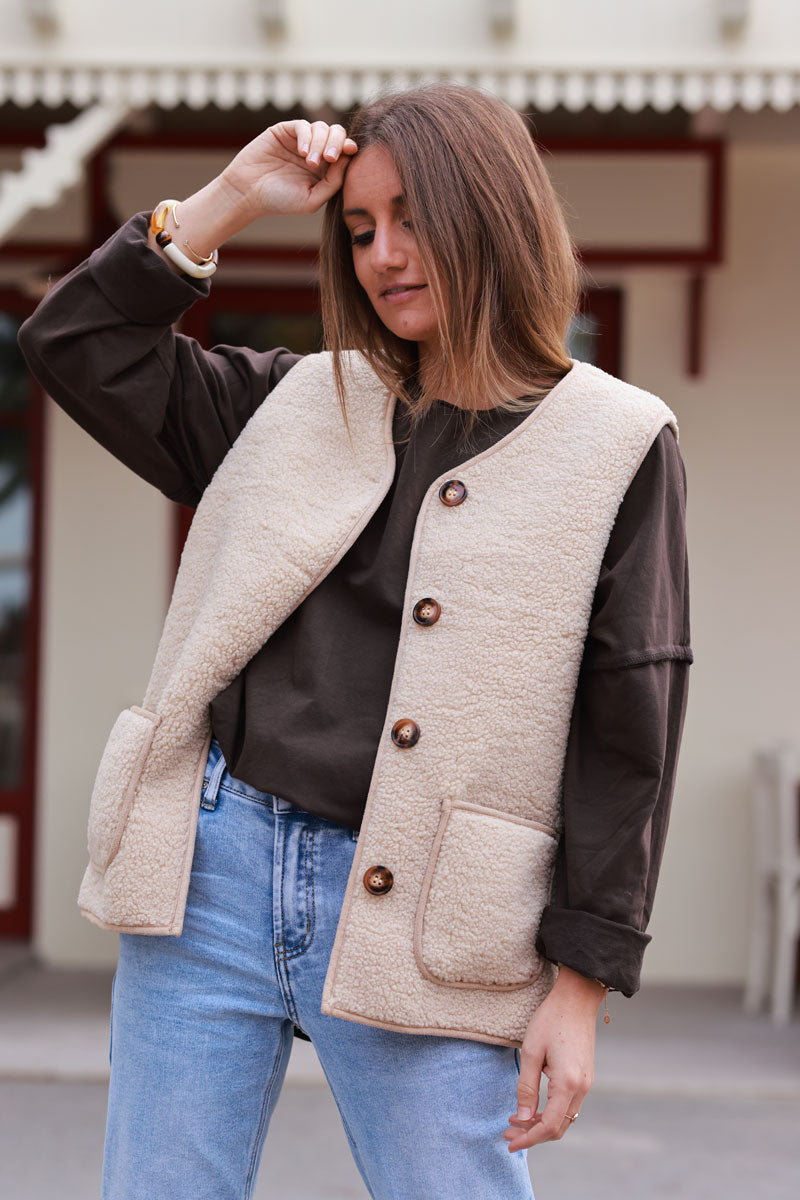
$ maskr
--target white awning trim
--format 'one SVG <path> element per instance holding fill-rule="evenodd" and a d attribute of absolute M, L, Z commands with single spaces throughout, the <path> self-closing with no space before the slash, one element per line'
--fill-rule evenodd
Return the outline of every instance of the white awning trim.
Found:
<path fill-rule="evenodd" d="M 590 106 L 604 112 L 619 106 L 634 113 L 649 105 L 661 112 L 680 106 L 692 112 L 708 107 L 724 112 L 738 105 L 751 112 L 767 107 L 783 112 L 800 103 L 800 71 L 793 68 L 632 70 L 478 68 L 336 69 L 285 66 L 280 69 L 220 66 L 107 67 L 15 65 L 0 66 L 0 103 L 9 101 L 24 108 L 40 101 L 51 108 L 67 102 L 83 108 L 93 103 L 120 103 L 136 109 L 152 104 L 169 109 L 183 103 L 196 110 L 213 103 L 226 110 L 240 103 L 255 111 L 269 103 L 282 110 L 299 104 L 312 111 L 328 103 L 341 111 L 369 98 L 380 88 L 411 86 L 426 79 L 452 79 L 487 88 L 518 108 L 530 106 L 545 112 L 562 105 L 574 113 Z"/>
<path fill-rule="evenodd" d="M 44 147 L 23 149 L 21 169 L 0 173 L 0 242 L 6 237 L 32 209 L 49 207 L 56 203 L 66 190 L 79 182 L 86 162 L 95 149 L 122 124 L 131 111 L 128 105 L 116 102 L 98 102 L 83 111 L 71 121 L 46 127 Z"/>

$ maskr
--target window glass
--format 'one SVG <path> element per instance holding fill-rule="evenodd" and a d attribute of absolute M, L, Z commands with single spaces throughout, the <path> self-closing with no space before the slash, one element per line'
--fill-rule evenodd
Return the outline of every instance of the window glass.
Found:
<path fill-rule="evenodd" d="M 0 425 L 0 787 L 15 788 L 21 785 L 22 753 L 24 734 L 26 633 L 31 580 L 30 557 L 32 495 L 29 474 L 27 429 Z"/>
<path fill-rule="evenodd" d="M 596 316 L 590 312 L 581 312 L 574 317 L 571 323 L 567 338 L 567 347 L 571 358 L 597 365 L 597 345 L 600 328 L 599 322 Z"/>
<path fill-rule="evenodd" d="M 210 325 L 210 345 L 224 344 L 249 347 L 257 351 L 265 351 L 283 346 L 295 353 L 304 354 L 320 351 L 322 344 L 322 325 L 319 313 L 267 313 L 239 312 L 220 310 L 213 314 Z"/>
<path fill-rule="evenodd" d="M 0 413 L 8 413 L 23 412 L 27 406 L 29 383 L 26 367 L 17 343 L 17 332 L 21 322 L 6 313 L 0 312 Z"/>

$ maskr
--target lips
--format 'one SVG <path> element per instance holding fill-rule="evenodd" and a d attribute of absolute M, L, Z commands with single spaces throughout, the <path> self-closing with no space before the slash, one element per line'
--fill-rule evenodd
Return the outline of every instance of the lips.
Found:
<path fill-rule="evenodd" d="M 384 290 L 381 294 L 384 299 L 390 300 L 407 296 L 426 287 L 426 284 L 409 284 L 392 285 L 389 289 Z"/>

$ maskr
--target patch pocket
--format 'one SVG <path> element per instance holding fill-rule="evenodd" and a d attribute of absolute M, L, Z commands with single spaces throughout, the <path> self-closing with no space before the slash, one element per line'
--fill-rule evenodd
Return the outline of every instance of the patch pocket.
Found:
<path fill-rule="evenodd" d="M 544 963 L 534 944 L 544 906 L 548 903 L 558 841 L 553 830 L 542 824 L 476 804 L 445 801 L 417 907 L 414 937 L 414 954 L 421 973 L 431 981 L 452 986 L 509 990 L 531 984 L 541 972 Z"/>
<path fill-rule="evenodd" d="M 88 849 L 91 860 L 101 870 L 105 870 L 116 856 L 138 783 L 151 746 L 156 729 L 162 718 L 158 715 L 138 706 L 131 706 L 119 714 L 111 730 L 99 764 L 91 796 L 88 829 Z"/>

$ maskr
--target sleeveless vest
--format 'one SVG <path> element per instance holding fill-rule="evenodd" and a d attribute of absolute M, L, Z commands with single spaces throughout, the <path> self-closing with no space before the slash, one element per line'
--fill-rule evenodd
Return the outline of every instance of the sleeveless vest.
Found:
<path fill-rule="evenodd" d="M 362 825 L 324 986 L 323 1013 L 379 1027 L 520 1046 L 533 1011 L 552 987 L 557 969 L 534 950 L 537 928 L 548 897 L 562 823 L 561 780 L 572 707 L 597 579 L 618 507 L 643 457 L 665 423 L 679 436 L 676 417 L 661 399 L 575 359 L 569 372 L 531 413 L 501 440 L 430 483 L 416 520 L 393 680 Z M 204 492 L 189 532 L 145 697 L 119 714 L 110 732 L 92 790 L 88 834 L 89 860 L 77 900 L 83 915 L 103 928 L 136 934 L 181 935 L 210 730 L 209 704 L 348 550 L 379 506 L 394 477 L 392 418 L 396 401 L 355 351 L 347 356 L 349 439 L 334 390 L 329 351 L 300 360 L 254 412 Z M 434 598 L 442 609 L 434 624 L 419 625 L 411 614 L 421 598 Z"/>

